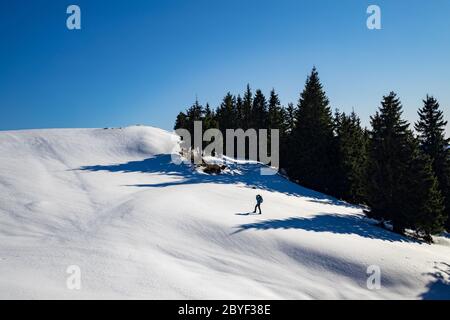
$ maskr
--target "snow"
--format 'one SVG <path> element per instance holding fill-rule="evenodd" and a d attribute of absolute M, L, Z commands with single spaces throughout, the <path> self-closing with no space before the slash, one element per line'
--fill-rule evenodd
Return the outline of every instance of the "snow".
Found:
<path fill-rule="evenodd" d="M 362 209 L 294 184 L 280 176 L 261 176 L 259 163 L 233 163 L 225 159 L 229 169 L 223 175 L 211 176 L 194 170 L 187 165 L 173 165 L 170 154 L 178 147 L 176 136 L 163 130 L 141 126 L 118 129 L 64 129 L 0 132 L 0 299 L 7 299 L 244 299 L 450 299 L 450 239 L 448 235 L 435 238 L 437 244 L 429 245 L 399 236 L 377 227 L 363 215 Z M 82 290 L 72 290 L 67 287 L 67 268 L 73 265 L 80 266 Z M 381 273 L 381 288 L 372 290 L 367 288 L 367 268 L 372 265 L 379 266 Z M 246 214 L 254 209 L 256 193 L 263 195 L 262 215 Z"/>

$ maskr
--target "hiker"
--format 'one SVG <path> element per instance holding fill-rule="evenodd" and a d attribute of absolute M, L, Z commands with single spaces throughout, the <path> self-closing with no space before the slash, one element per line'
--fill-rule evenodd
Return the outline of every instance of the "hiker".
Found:
<path fill-rule="evenodd" d="M 253 213 L 257 213 L 256 212 L 257 207 L 259 210 L 259 214 L 262 214 L 261 209 L 261 207 L 260 206 L 263 201 L 263 200 L 262 196 L 258 194 L 256 197 L 257 204 L 256 205 Z"/>

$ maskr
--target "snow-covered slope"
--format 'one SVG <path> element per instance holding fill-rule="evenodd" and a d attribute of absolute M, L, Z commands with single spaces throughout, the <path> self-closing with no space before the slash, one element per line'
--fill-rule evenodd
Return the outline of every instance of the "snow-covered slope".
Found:
<path fill-rule="evenodd" d="M 13 131 L 0 133 L 0 298 L 75 298 L 145 298 L 154 299 L 191 298 L 256 299 L 413 298 L 449 298 L 450 239 L 443 237 L 436 238 L 437 244 L 431 246 L 406 239 L 371 225 L 363 216 L 361 209 L 293 184 L 279 176 L 259 176 L 259 164 L 234 164 L 226 175 L 212 176 L 192 171 L 188 166 L 171 164 L 170 152 L 178 145 L 173 135 L 162 130 L 146 127 L 130 127 L 122 129 L 80 129 Z M 80 266 L 82 290 L 67 289 L 67 268 L 73 265 Z M 367 289 L 367 268 L 374 265 L 381 269 L 381 290 Z M 253 207 L 256 194 L 264 196 L 263 215 L 246 215 Z"/>

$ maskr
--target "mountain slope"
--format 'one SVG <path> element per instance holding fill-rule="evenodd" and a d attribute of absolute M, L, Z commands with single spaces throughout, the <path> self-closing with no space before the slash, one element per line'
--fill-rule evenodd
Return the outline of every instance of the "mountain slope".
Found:
<path fill-rule="evenodd" d="M 259 176 L 260 164 L 248 163 L 229 164 L 230 169 L 225 175 L 213 176 L 194 171 L 189 166 L 172 164 L 170 153 L 177 148 L 177 139 L 167 131 L 146 127 L 130 127 L 121 129 L 66 129 L 0 132 L 0 298 L 77 298 L 224 299 L 310 299 L 449 298 L 450 240 L 444 237 L 436 238 L 437 244 L 431 246 L 410 240 L 373 226 L 363 215 L 361 209 L 296 185 L 279 176 Z M 65 284 L 69 275 L 66 271 L 71 264 L 81 267 L 82 290 L 69 290 Z M 371 264 L 381 268 L 381 290 L 369 290 L 366 285 L 367 269 Z M 263 215 L 246 214 L 253 209 L 256 193 L 264 196 Z"/>

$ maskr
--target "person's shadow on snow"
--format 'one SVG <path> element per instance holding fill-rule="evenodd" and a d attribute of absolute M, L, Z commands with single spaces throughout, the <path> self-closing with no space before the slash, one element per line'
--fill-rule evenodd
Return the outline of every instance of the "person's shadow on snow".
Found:
<path fill-rule="evenodd" d="M 234 215 L 243 216 L 256 215 L 260 215 L 257 213 L 252 212 L 249 212 L 245 213 L 237 213 Z"/>

